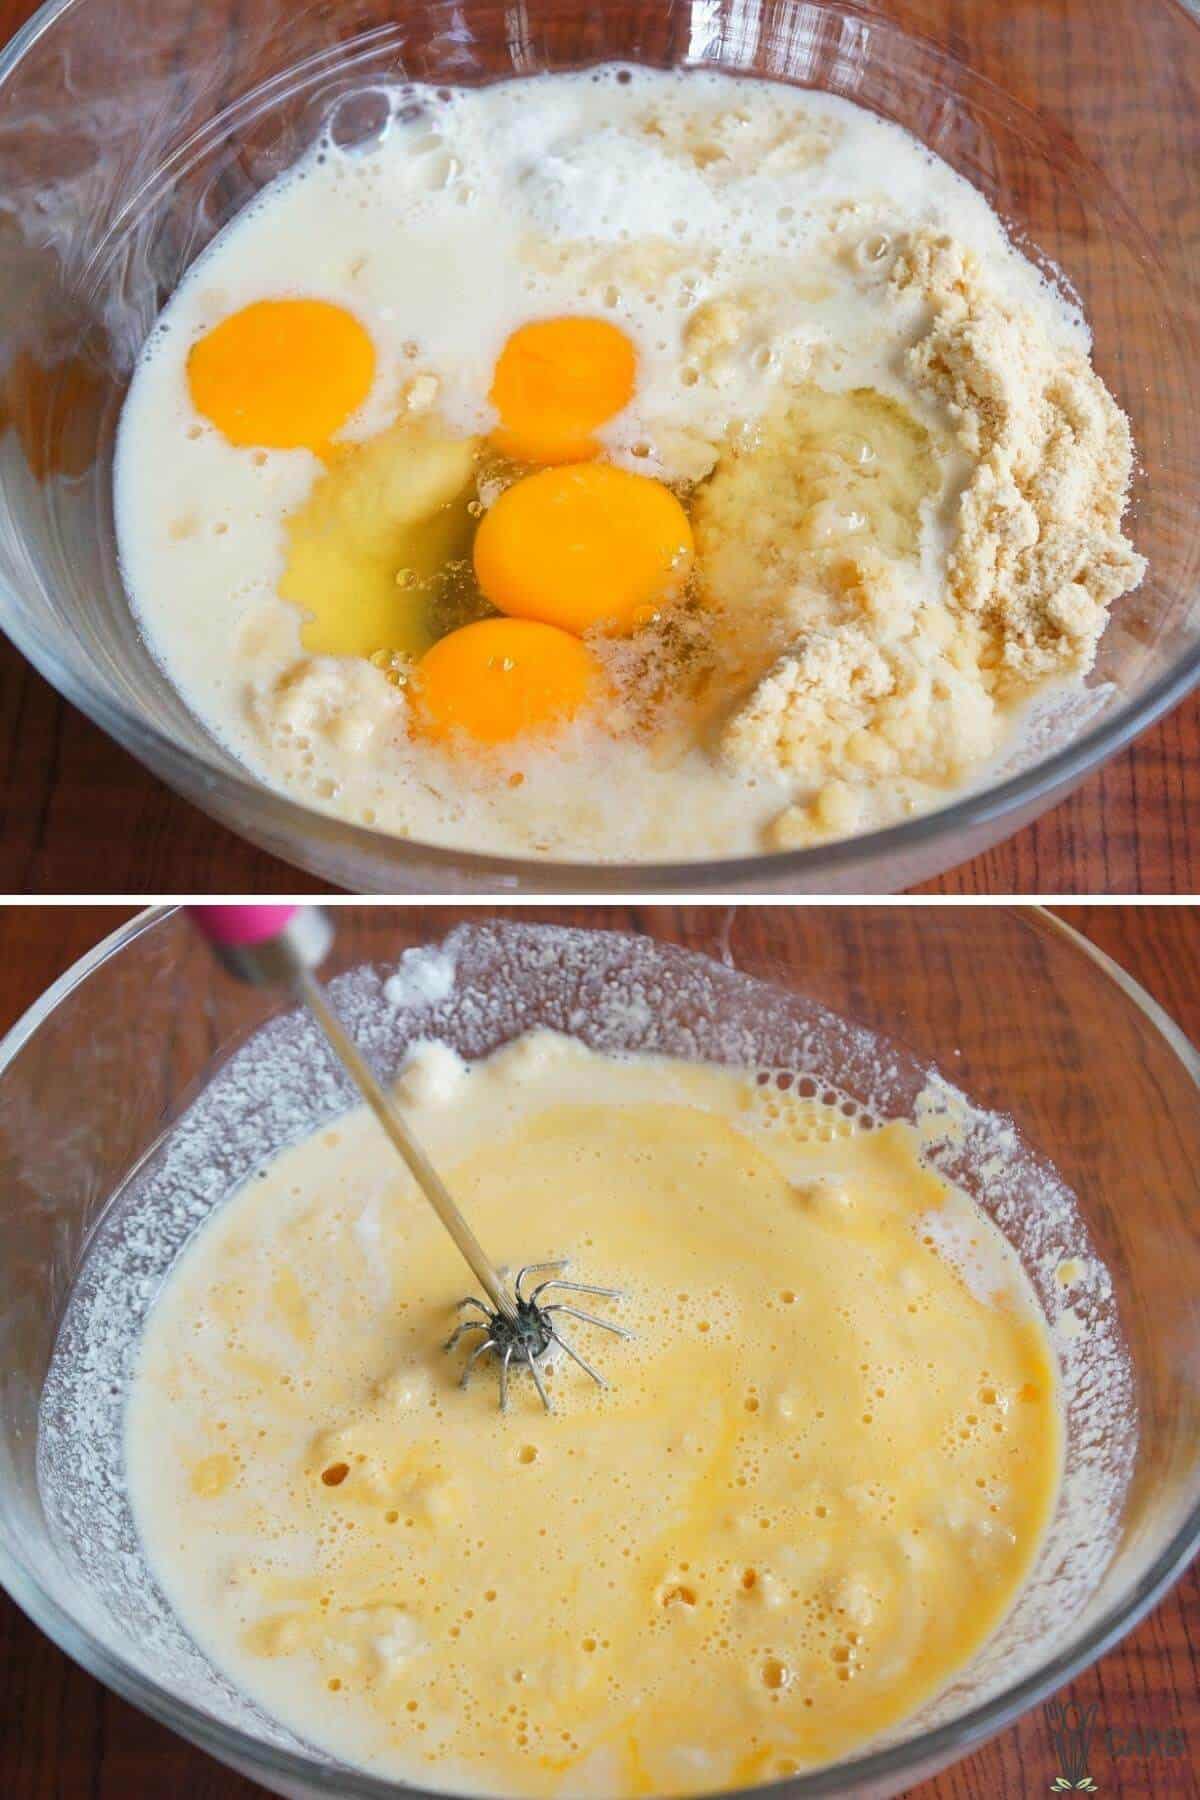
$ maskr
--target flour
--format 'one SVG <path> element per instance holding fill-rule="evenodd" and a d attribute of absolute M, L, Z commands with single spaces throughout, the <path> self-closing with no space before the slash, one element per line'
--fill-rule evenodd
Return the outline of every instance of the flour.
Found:
<path fill-rule="evenodd" d="M 932 326 L 907 355 L 911 375 L 947 403 L 962 446 L 976 466 L 961 500 L 959 533 L 949 566 L 950 593 L 964 611 L 981 619 L 990 634 L 998 687 L 1091 668 L 1110 603 L 1140 582 L 1147 565 L 1120 530 L 1134 461 L 1128 420 L 1080 351 L 1052 344 L 1034 313 L 1008 303 L 991 290 L 973 253 L 944 235 L 920 233 L 893 269 L 892 288 L 899 293 L 914 287 L 931 310 Z"/>
<path fill-rule="evenodd" d="M 883 301 L 903 318 L 916 300 L 915 339 L 902 357 L 914 413 L 931 407 L 943 420 L 943 460 L 958 456 L 963 471 L 945 558 L 930 557 L 929 526 L 938 500 L 925 431 L 866 433 L 861 399 L 854 425 L 867 468 L 854 468 L 835 437 L 815 450 L 796 413 L 721 461 L 698 507 L 699 542 L 707 545 L 718 605 L 748 588 L 750 561 L 766 572 L 755 588 L 776 626 L 800 627 L 723 731 L 720 750 L 732 767 L 783 772 L 809 789 L 775 819 L 770 840 L 784 848 L 853 831 L 864 809 L 856 794 L 887 777 L 907 785 L 910 798 L 962 784 L 1000 748 L 1017 714 L 1049 680 L 1082 676 L 1092 667 L 1110 603 L 1140 582 L 1146 565 L 1120 530 L 1134 458 L 1128 421 L 1092 368 L 1080 343 L 1051 329 L 1042 312 L 999 292 L 972 250 L 946 233 L 915 231 L 895 254 Z M 904 462 L 910 489 L 880 500 L 880 456 Z M 920 506 L 927 530 L 922 557 L 894 526 Z M 855 511 L 855 481 L 875 512 Z M 867 524 L 876 555 L 856 547 Z"/>
<path fill-rule="evenodd" d="M 449 997 L 454 987 L 454 960 L 438 950 L 417 947 L 403 952 L 396 971 L 384 984 L 384 996 L 390 1005 L 397 1008 L 413 1008 L 423 1005 L 435 1005 Z"/>

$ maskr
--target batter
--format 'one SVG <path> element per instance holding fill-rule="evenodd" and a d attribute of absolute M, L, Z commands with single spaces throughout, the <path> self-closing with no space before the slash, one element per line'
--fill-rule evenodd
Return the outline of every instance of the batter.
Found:
<path fill-rule="evenodd" d="M 487 1364 L 459 1391 L 460 1359 L 439 1349 L 468 1284 L 456 1255 L 364 1111 L 290 1148 L 219 1210 L 185 1253 L 151 1314 L 127 1418 L 130 1491 L 150 1559 L 186 1626 L 219 1667 L 304 1738 L 347 1762 L 421 1785 L 511 1795 L 685 1793 L 749 1784 L 858 1751 L 942 1687 L 998 1624 L 1031 1568 L 1057 1492 L 1061 1434 L 1054 1355 L 1020 1266 L 982 1213 L 922 1164 L 913 1128 L 861 1120 L 848 1103 L 801 1098 L 747 1072 L 658 1060 L 605 1058 L 555 1034 L 533 1033 L 468 1070 L 445 1045 L 420 1046 L 400 1079 L 403 1102 L 486 1244 L 507 1264 L 568 1254 L 579 1279 L 624 1289 L 609 1315 L 637 1333 L 629 1344 L 565 1321 L 613 1385 L 602 1393 L 568 1362 L 549 1368 L 555 1412 L 545 1415 L 526 1376 L 503 1418 Z"/>
<path fill-rule="evenodd" d="M 263 192 L 197 260 L 150 335 L 131 384 L 117 445 L 115 501 L 123 572 L 145 639 L 198 717 L 264 781 L 359 824 L 477 851 L 604 861 L 729 856 L 849 835 L 941 804 L 1018 744 L 1023 719 L 1090 671 L 1111 602 L 1141 579 L 1143 564 L 1121 529 L 1133 457 L 1128 421 L 1091 367 L 1086 321 L 1011 241 L 983 195 L 897 125 L 834 95 L 708 73 L 612 67 L 464 90 L 403 87 L 348 101 L 310 153 Z M 361 143 L 346 125 L 355 108 L 379 127 Z"/>

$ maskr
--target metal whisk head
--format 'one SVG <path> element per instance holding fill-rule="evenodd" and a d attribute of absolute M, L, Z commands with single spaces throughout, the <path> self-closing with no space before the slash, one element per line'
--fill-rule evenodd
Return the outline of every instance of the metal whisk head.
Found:
<path fill-rule="evenodd" d="M 553 1409 L 537 1364 L 556 1345 L 602 1388 L 608 1385 L 602 1376 L 560 1333 L 558 1321 L 565 1315 L 628 1340 L 632 1335 L 628 1330 L 558 1300 L 542 1305 L 541 1296 L 553 1290 L 612 1299 L 621 1298 L 620 1290 L 582 1284 L 563 1279 L 561 1273 L 569 1264 L 564 1260 L 527 1265 L 519 1270 L 513 1282 L 513 1305 L 511 1313 L 504 1313 L 472 1295 L 459 1302 L 459 1311 L 472 1309 L 479 1314 L 460 1323 L 443 1346 L 449 1352 L 469 1333 L 483 1333 L 482 1340 L 471 1348 L 459 1385 L 465 1389 L 478 1362 L 490 1352 L 499 1364 L 499 1394 L 501 1411 L 507 1410 L 509 1374 L 513 1368 L 527 1367 L 546 1411 Z M 524 1291 L 525 1278 L 538 1273 L 549 1275 L 527 1295 Z"/>

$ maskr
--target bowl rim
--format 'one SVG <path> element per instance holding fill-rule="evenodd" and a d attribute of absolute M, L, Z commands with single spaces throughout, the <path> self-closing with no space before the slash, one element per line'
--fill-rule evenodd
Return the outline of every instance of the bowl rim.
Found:
<path fill-rule="evenodd" d="M 1200 1550 L 1200 1473 L 1197 1469 L 1187 1516 L 1127 1596 L 1113 1601 L 1084 1637 L 1008 1688 L 944 1724 L 902 1742 L 824 1768 L 739 1790 L 739 1794 L 794 1800 L 869 1792 L 873 1784 L 936 1770 L 965 1755 L 1082 1672 L 1143 1619 Z M 210 1754 L 265 1781 L 295 1780 L 309 1791 L 341 1796 L 345 1800 L 394 1800 L 397 1794 L 458 1796 L 455 1789 L 417 1787 L 333 1764 L 324 1765 L 283 1747 L 271 1746 L 157 1686 L 78 1624 L 0 1541 L 0 1583 L 38 1628 L 87 1672 L 147 1714 Z M 0 1038 L 0 1074 L 63 1000 L 107 960 L 183 909 L 171 903 L 145 907 L 72 964 Z M 1119 987 L 1176 1056 L 1200 1091 L 1200 1050 L 1138 982 L 1068 922 L 1039 904 L 1001 908 L 1063 938 Z"/>
<path fill-rule="evenodd" d="M 893 859 L 899 863 L 936 842 L 999 836 L 994 828 L 1017 813 L 1038 816 L 1060 790 L 1077 784 L 1200 685 L 1200 642 L 1187 650 L 1137 698 L 1118 705 L 1072 741 L 995 784 L 970 788 L 934 810 L 829 844 L 734 857 L 683 861 L 563 861 L 496 854 L 431 843 L 362 826 L 274 789 L 246 768 L 231 769 L 203 752 L 185 748 L 61 661 L 51 641 L 35 627 L 14 587 L 0 582 L 0 624 L 17 648 L 53 688 L 167 785 L 244 838 L 274 852 L 297 867 L 321 874 L 332 864 L 387 865 L 384 891 L 405 891 L 406 876 L 418 887 L 549 893 L 748 891 L 757 888 L 807 892 L 834 883 L 843 872 Z M 0 95 L 19 63 L 60 18 L 85 0 L 45 0 L 0 52 Z M 1174 11 L 1200 31 L 1200 0 L 1168 0 Z M 1143 235 L 1124 199 L 1112 192 L 1136 238 Z M 1005 93 L 1006 106 L 1037 121 L 1030 108 Z M 836 0 L 847 12 L 862 12 L 861 0 Z M 944 58 L 943 45 L 910 31 Z"/>

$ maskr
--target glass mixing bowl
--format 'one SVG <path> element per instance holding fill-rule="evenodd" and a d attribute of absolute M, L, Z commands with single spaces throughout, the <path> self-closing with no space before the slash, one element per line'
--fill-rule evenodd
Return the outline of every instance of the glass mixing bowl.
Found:
<path fill-rule="evenodd" d="M 949 1689 L 863 1757 L 775 1784 L 786 1800 L 820 1794 L 890 1796 L 961 1755 L 1103 1654 L 1153 1603 L 1200 1543 L 1200 1118 L 1197 1052 L 1135 983 L 1052 916 L 995 909 L 748 909 L 737 915 L 647 911 L 639 937 L 435 911 L 348 907 L 339 911 L 334 992 L 358 1039 L 387 1074 L 415 1038 L 438 1034 L 469 1055 L 484 1053 L 533 1023 L 565 1024 L 592 1043 L 765 1063 L 777 1080 L 837 1087 L 881 1116 L 909 1115 L 935 1061 L 980 1108 L 1003 1108 L 1018 1132 L 980 1115 L 958 1170 L 1015 1245 L 1059 1328 L 1068 1400 L 1064 1496 L 1032 1580 L 1000 1631 Z M 402 1789 L 335 1766 L 227 1688 L 181 1629 L 143 1562 L 124 1490 L 120 1424 L 138 1325 L 176 1251 L 206 1212 L 298 1128 L 334 1117 L 352 1098 L 307 1021 L 274 993 L 240 987 L 221 975 L 181 914 L 154 910 L 124 926 L 65 975 L 0 1043 L 0 1578 L 25 1610 L 66 1651 L 121 1694 L 278 1794 L 379 1800 Z M 386 1001 L 380 985 L 405 947 L 440 942 L 451 927 L 456 979 L 451 997 Z M 1070 1298 L 1087 1329 L 1068 1334 L 1054 1271 L 1062 1255 L 1095 1253 L 1112 1278 Z"/>
<path fill-rule="evenodd" d="M 359 891 L 870 891 L 902 888 L 979 852 L 1032 819 L 1189 690 L 1200 674 L 1200 538 L 1194 523 L 1200 508 L 1200 228 L 1194 179 L 1200 14 L 1176 0 L 1088 0 L 963 7 L 950 0 L 783 0 L 604 0 L 303 0 L 254 0 L 196 8 L 190 0 L 50 0 L 0 57 L 0 622 L 19 647 L 59 690 L 176 789 L 250 840 L 340 885 Z M 138 635 L 118 573 L 111 501 L 112 436 L 132 364 L 152 321 L 190 263 L 233 214 L 309 145 L 332 114 L 347 141 L 369 135 L 380 115 L 369 99 L 372 82 L 404 78 L 461 83 L 611 60 L 722 67 L 835 90 L 901 122 L 977 184 L 1020 235 L 1055 261 L 1080 296 L 1095 327 L 1098 367 L 1131 414 L 1140 458 L 1132 528 L 1151 570 L 1143 589 L 1121 603 L 1103 641 L 1093 702 L 1043 731 L 984 786 L 929 815 L 828 847 L 676 866 L 562 863 L 474 855 L 389 837 L 311 809 L 265 788 L 228 754 L 174 692 Z"/>

